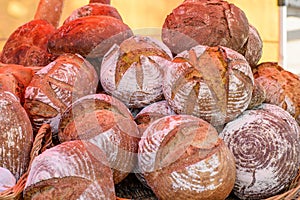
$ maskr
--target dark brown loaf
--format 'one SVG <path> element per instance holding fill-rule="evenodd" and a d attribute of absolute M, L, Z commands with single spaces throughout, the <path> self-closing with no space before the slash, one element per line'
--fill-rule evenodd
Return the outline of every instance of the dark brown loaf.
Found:
<path fill-rule="evenodd" d="M 136 161 L 137 147 L 139 139 L 138 130 L 131 114 L 124 104 L 118 100 L 105 94 L 96 94 L 83 97 L 68 107 L 62 116 L 59 127 L 60 128 L 59 137 L 60 142 L 64 142 L 72 140 L 86 140 L 94 144 L 99 148 L 103 150 L 107 157 L 113 172 L 114 182 L 118 183 L 124 179 L 133 169 L 135 167 Z"/>
<path fill-rule="evenodd" d="M 233 153 L 236 161 L 237 175 L 236 181 L 233 192 L 241 199 L 264 199 L 275 195 L 283 191 L 288 188 L 291 182 L 297 176 L 300 165 L 300 128 L 294 118 L 281 108 L 275 105 L 267 104 L 263 104 L 255 109 L 245 111 L 242 115 L 227 124 L 220 135 Z"/>
<path fill-rule="evenodd" d="M 265 102 L 268 103 L 274 104 L 281 107 L 286 110 L 295 118 L 298 123 L 300 123 L 300 80 L 299 76 L 295 74 L 284 69 L 276 63 L 269 62 L 265 62 L 258 65 L 253 71 L 256 82 L 262 85 L 265 90 L 266 94 L 266 98 Z"/>
<path fill-rule="evenodd" d="M 184 2 L 177 7 L 167 16 L 163 25 L 162 35 L 162 39 L 166 45 L 170 48 L 172 52 L 176 54 L 200 44 L 201 45 L 215 46 L 219 45 L 228 47 L 236 51 L 240 50 L 247 40 L 249 31 L 249 26 L 247 18 L 243 11 L 234 5 L 222 0 L 189 0 Z"/>
<path fill-rule="evenodd" d="M 110 0 L 90 0 L 89 3 L 97 3 L 110 4 Z"/>
<path fill-rule="evenodd" d="M 118 44 L 133 34 L 130 28 L 120 20 L 113 17 L 107 16 L 88 16 L 86 17 L 81 17 L 64 24 L 53 34 L 49 41 L 48 46 L 51 53 L 58 55 L 65 53 L 77 53 L 85 57 L 102 57 L 109 49 L 112 45 L 116 43 Z"/>
<path fill-rule="evenodd" d="M 30 152 L 32 147 L 33 141 L 33 133 L 31 124 L 27 114 L 17 98 L 11 92 L 1 91 L 0 94 L 0 156 L 0 166 L 7 169 L 14 175 L 17 180 L 25 173 L 28 167 L 30 159 Z"/>
<path fill-rule="evenodd" d="M 98 15 L 102 15 L 114 17 L 120 20 L 122 20 L 122 18 L 117 10 L 117 9 L 112 6 L 107 4 L 97 3 L 88 3 L 90 4 L 81 7 L 73 11 L 69 17 L 64 21 L 64 23 L 68 23 L 68 22 L 81 17 Z"/>
<path fill-rule="evenodd" d="M 162 84 L 164 69 L 163 60 L 168 60 L 172 59 L 172 55 L 169 49 L 162 43 L 150 37 L 140 36 L 134 36 L 124 40 L 119 46 L 115 44 L 105 56 L 104 56 L 101 67 L 101 73 L 100 78 L 103 89 L 108 93 L 119 99 L 129 107 L 132 108 L 141 108 L 157 101 L 162 100 L 163 96 L 162 91 Z"/>
<path fill-rule="evenodd" d="M 190 50 L 177 55 L 166 71 L 163 84 L 163 93 L 165 98 L 172 109 L 179 114 L 189 114 L 197 116 L 206 120 L 215 126 L 222 125 L 236 117 L 246 109 L 250 102 L 252 94 L 254 81 L 251 69 L 248 63 L 242 55 L 228 48 L 222 47 L 210 47 L 199 45 Z"/>
<path fill-rule="evenodd" d="M 34 19 L 18 27 L 9 37 L 6 42 L 0 55 L 0 62 L 11 64 L 18 64 L 26 66 L 44 66 L 51 62 L 56 57 L 49 53 L 47 46 L 49 38 L 54 32 L 59 23 L 63 5 L 63 0 L 40 0 L 35 14 Z"/>
<path fill-rule="evenodd" d="M 0 60 L 1 62 L 9 64 L 17 64 L 27 66 L 44 66 L 51 62 L 55 58 L 48 52 L 47 47 L 48 41 L 50 37 L 55 31 L 55 27 L 44 20 L 33 20 L 19 27 L 10 35 L 5 44 L 3 48 Z"/>
<path fill-rule="evenodd" d="M 20 101 L 23 106 L 24 100 L 24 96 L 26 87 L 28 86 L 34 74 L 34 72 L 31 68 L 27 67 L 24 67 L 20 65 L 9 64 L 5 64 L 1 65 L 0 63 L 0 89 L 11 92 L 17 96 L 20 100 Z"/>
<path fill-rule="evenodd" d="M 139 145 L 139 168 L 143 174 L 148 184 L 159 199 L 207 199 L 211 200 L 220 199 L 224 199 L 228 196 L 232 189 L 235 181 L 235 164 L 233 156 L 223 141 L 219 138 L 216 129 L 206 122 L 199 118 L 187 115 L 174 115 L 164 117 L 153 122 L 145 131 Z"/>
<path fill-rule="evenodd" d="M 34 131 L 37 131 L 42 124 L 46 123 L 50 124 L 54 133 L 57 133 L 59 119 L 61 114 L 72 102 L 81 97 L 90 94 L 95 93 L 98 82 L 98 78 L 95 70 L 92 65 L 79 55 L 65 54 L 60 56 L 54 61 L 37 72 L 30 83 L 25 92 L 25 102 L 24 107 L 29 115 L 33 125 Z"/>
<path fill-rule="evenodd" d="M 26 183 L 24 193 L 24 200 L 35 199 L 92 199 L 115 200 L 114 183 L 113 185 L 112 173 L 104 153 L 99 149 L 90 143 L 81 141 L 69 141 L 51 148 L 45 151 L 34 159 Z"/>

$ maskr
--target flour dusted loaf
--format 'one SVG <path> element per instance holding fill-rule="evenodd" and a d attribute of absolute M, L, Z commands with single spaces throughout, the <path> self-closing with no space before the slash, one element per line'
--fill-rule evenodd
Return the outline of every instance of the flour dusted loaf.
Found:
<path fill-rule="evenodd" d="M 172 55 L 169 49 L 162 43 L 150 37 L 144 36 L 134 36 L 125 40 L 119 45 L 114 45 L 104 57 L 102 63 L 100 77 L 102 88 L 108 93 L 119 99 L 131 108 L 141 108 L 155 102 L 163 99 L 162 85 L 164 70 L 164 63 L 162 60 L 172 60 Z"/>
<path fill-rule="evenodd" d="M 12 187 L 16 184 L 16 178 L 14 176 L 8 169 L 0 167 L 0 175 L 1 173 L 0 180 L 0 193 Z"/>
<path fill-rule="evenodd" d="M 110 48 L 114 43 L 119 44 L 124 40 L 132 36 L 133 34 L 129 26 L 127 25 L 121 20 L 114 17 L 102 15 L 95 15 L 91 16 L 81 17 L 68 22 L 59 27 L 51 37 L 48 43 L 48 47 L 51 53 L 55 55 L 60 55 L 64 53 L 77 53 L 85 57 L 93 58 L 98 57 L 102 57 Z"/>
<path fill-rule="evenodd" d="M 262 85 L 265 90 L 266 94 L 266 98 L 265 102 L 267 103 L 274 104 L 281 107 L 287 111 L 295 118 L 298 123 L 300 123 L 300 80 L 299 76 L 293 73 L 283 69 L 278 63 L 272 62 L 265 62 L 258 65 L 253 71 L 255 80 Z"/>
<path fill-rule="evenodd" d="M 222 125 L 236 117 L 248 107 L 252 95 L 254 80 L 251 69 L 248 63 L 242 55 L 228 48 L 219 46 L 217 47 L 210 47 L 199 45 L 189 50 L 178 54 L 173 61 L 166 69 L 163 85 L 163 93 L 171 108 L 178 114 L 190 114 L 204 119 L 215 126 Z"/>
<path fill-rule="evenodd" d="M 114 183 L 113 185 L 112 173 L 104 153 L 95 146 L 90 143 L 77 140 L 64 143 L 51 148 L 45 151 L 34 159 L 26 183 L 24 191 L 24 200 L 35 199 L 93 199 L 97 200 L 101 199 L 106 200 L 115 200 Z"/>
<path fill-rule="evenodd" d="M 25 173 L 28 167 L 30 159 L 30 152 L 32 147 L 33 141 L 33 134 L 32 127 L 30 121 L 26 112 L 20 103 L 19 99 L 11 93 L 6 91 L 0 91 L 0 155 L 0 167 L 5 168 L 11 172 L 17 180 Z"/>
<path fill-rule="evenodd" d="M 166 18 L 163 25 L 162 36 L 163 42 L 170 48 L 173 53 L 177 54 L 194 46 L 199 45 L 215 46 L 219 45 L 228 47 L 236 51 L 240 50 L 246 42 L 248 37 L 249 27 L 248 19 L 247 18 L 243 11 L 234 5 L 222 0 L 189 0 L 183 2 L 170 13 Z"/>
<path fill-rule="evenodd" d="M 132 115 L 124 104 L 118 100 L 106 94 L 93 94 L 80 98 L 68 107 L 62 116 L 59 127 L 60 130 L 59 137 L 60 142 L 64 142 L 72 140 L 86 140 L 92 143 L 102 150 L 106 155 L 113 171 L 114 183 L 118 183 L 124 179 L 134 168 L 136 163 L 139 137 L 137 126 L 133 119 Z"/>
<path fill-rule="evenodd" d="M 55 60 L 37 72 L 30 83 L 25 92 L 25 101 L 24 106 L 32 122 L 35 133 L 43 123 L 47 123 L 51 125 L 55 137 L 56 133 L 57 135 L 58 124 L 61 114 L 72 102 L 81 97 L 90 94 L 95 93 L 98 82 L 98 78 L 95 70 L 91 64 L 79 55 L 65 54 L 60 56 Z"/>
<path fill-rule="evenodd" d="M 145 131 L 139 144 L 138 164 L 140 169 L 149 185 L 159 199 L 207 199 L 211 200 L 220 199 L 225 199 L 232 190 L 235 180 L 235 174 L 236 176 L 234 157 L 225 144 L 218 136 L 216 129 L 204 120 L 190 115 L 174 115 L 161 118 L 152 123 Z"/>
<path fill-rule="evenodd" d="M 242 199 L 264 199 L 275 195 L 283 191 L 288 188 L 291 182 L 297 175 L 300 164 L 300 130 L 298 125 L 294 118 L 287 112 L 278 106 L 270 104 L 263 104 L 255 109 L 246 111 L 237 118 L 226 125 L 220 136 L 225 142 L 233 153 L 236 161 L 237 176 L 233 192 L 237 196 Z"/>

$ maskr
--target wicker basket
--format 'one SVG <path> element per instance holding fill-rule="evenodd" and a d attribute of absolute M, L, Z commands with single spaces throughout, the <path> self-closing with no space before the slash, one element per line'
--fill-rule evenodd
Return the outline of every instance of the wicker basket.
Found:
<path fill-rule="evenodd" d="M 15 186 L 8 189 L 0 193 L 0 200 L 11 200 L 22 199 L 22 193 L 24 189 L 28 175 L 30 170 L 31 164 L 35 157 L 45 150 L 53 145 L 52 140 L 51 128 L 49 124 L 42 125 L 37 134 L 34 141 L 30 156 L 30 161 L 29 166 L 27 172 L 22 175 Z M 126 179 L 116 186 L 116 190 L 117 196 L 116 200 L 155 200 L 157 199 L 154 194 L 150 189 L 146 187 L 136 178 L 134 174 L 130 174 Z M 300 200 L 300 169 L 298 175 L 291 184 L 289 189 L 283 193 L 266 199 L 267 200 L 288 200 L 295 199 Z M 239 200 L 234 196 L 229 196 L 226 200 Z"/>

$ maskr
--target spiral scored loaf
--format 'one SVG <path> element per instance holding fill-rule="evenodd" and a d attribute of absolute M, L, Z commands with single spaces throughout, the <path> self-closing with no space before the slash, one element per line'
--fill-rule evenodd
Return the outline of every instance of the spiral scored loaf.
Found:
<path fill-rule="evenodd" d="M 37 72 L 30 83 L 25 92 L 25 100 L 24 107 L 29 115 L 33 125 L 34 131 L 37 131 L 42 124 L 48 123 L 52 126 L 53 133 L 57 133 L 59 119 L 61 115 L 67 107 L 69 105 L 74 101 L 83 96 L 90 94 L 95 93 L 98 82 L 98 78 L 95 70 L 92 65 L 79 55 L 65 54 L 60 56 L 55 60 Z"/>
<path fill-rule="evenodd" d="M 163 99 L 162 88 L 162 83 L 164 68 L 162 60 L 168 60 L 172 59 L 172 55 L 169 49 L 162 43 L 150 37 L 144 36 L 134 36 L 124 40 L 119 46 L 115 44 L 105 56 L 104 56 L 101 67 L 101 73 L 100 78 L 103 89 L 108 93 L 119 99 L 131 108 L 140 108 Z"/>
<path fill-rule="evenodd" d="M 245 43 L 248 37 L 249 25 L 247 18 L 243 11 L 234 5 L 222 0 L 189 0 L 182 3 L 167 16 L 163 25 L 162 37 L 163 42 L 170 48 L 172 52 L 176 54 L 189 49 L 197 45 L 217 46 L 218 45 L 227 47 L 237 51 L 241 49 Z"/>
<path fill-rule="evenodd" d="M 175 115 L 164 117 L 153 122 L 145 131 L 139 145 L 139 151 L 138 160 L 139 167 L 147 182 L 159 199 L 207 199 L 211 200 L 220 199 L 225 199 L 229 194 L 234 186 L 235 178 L 235 164 L 233 155 L 223 141 L 219 138 L 216 129 L 204 120 L 193 116 L 185 115 Z"/>
<path fill-rule="evenodd" d="M 210 47 L 198 45 L 190 50 L 177 55 L 166 71 L 163 84 L 163 93 L 171 108 L 178 114 L 191 114 L 204 119 L 215 126 L 222 125 L 236 117 L 246 109 L 250 102 L 252 94 L 254 81 L 251 69 L 248 63 L 242 55 L 226 47 Z"/>
<path fill-rule="evenodd" d="M 122 18 L 121 16 L 115 7 L 112 6 L 107 4 L 97 3 L 88 3 L 90 4 L 81 7 L 73 11 L 67 19 L 65 19 L 64 23 L 68 23 L 68 22 L 81 17 L 99 15 L 104 15 L 114 17 L 120 20 L 122 20 Z"/>
<path fill-rule="evenodd" d="M 48 43 L 48 47 L 51 53 L 58 55 L 65 53 L 77 53 L 85 57 L 93 58 L 97 57 L 101 57 L 110 49 L 113 44 L 119 44 L 124 40 L 132 36 L 133 34 L 129 26 L 127 25 L 121 20 L 108 16 L 103 15 L 99 16 L 91 16 L 81 17 L 68 22 L 59 27 L 51 37 Z"/>
<path fill-rule="evenodd" d="M 131 114 L 124 104 L 118 100 L 105 94 L 95 94 L 86 96 L 78 100 L 68 107 L 62 116 L 59 127 L 60 128 L 59 137 L 60 142 L 80 139 L 89 141 L 104 151 L 113 170 L 114 182 L 118 183 L 124 179 L 133 169 L 136 163 L 139 137 L 137 126 Z"/>
<path fill-rule="evenodd" d="M 7 169 L 14 175 L 17 180 L 25 173 L 28 167 L 30 159 L 30 152 L 32 147 L 33 141 L 33 134 L 32 127 L 30 121 L 26 112 L 20 103 L 18 98 L 11 93 L 6 91 L 0 91 L 0 133 L 0 166 Z"/>
<path fill-rule="evenodd" d="M 270 104 L 264 104 L 252 110 L 247 110 L 237 118 L 226 125 L 220 136 L 225 142 L 233 153 L 236 161 L 237 175 L 236 181 L 233 192 L 241 199 L 263 199 L 275 195 L 287 188 L 291 182 L 297 175 L 300 164 L 300 129 L 296 121 L 288 113 L 278 106 Z"/>
<path fill-rule="evenodd" d="M 255 80 L 262 85 L 266 92 L 266 98 L 265 102 L 267 103 L 274 104 L 281 107 L 286 110 L 295 118 L 298 123 L 300 123 L 300 80 L 299 76 L 284 69 L 276 63 L 269 62 L 265 62 L 258 65 L 253 71 Z"/>
<path fill-rule="evenodd" d="M 24 200 L 35 199 L 93 199 L 114 200 L 116 199 L 115 194 L 112 173 L 104 153 L 99 149 L 90 143 L 77 140 L 64 143 L 51 148 L 45 151 L 34 159 L 26 183 L 24 191 Z"/>

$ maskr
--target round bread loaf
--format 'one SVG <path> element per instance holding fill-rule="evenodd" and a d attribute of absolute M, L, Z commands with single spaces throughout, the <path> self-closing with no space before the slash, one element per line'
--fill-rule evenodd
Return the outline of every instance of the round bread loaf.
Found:
<path fill-rule="evenodd" d="M 51 36 L 55 31 L 55 27 L 46 21 L 44 20 L 33 20 L 17 28 L 9 37 L 6 42 L 4 46 L 1 54 L 0 61 L 1 62 L 9 64 L 17 64 L 27 66 L 44 66 L 54 60 L 54 56 L 49 53 L 47 47 L 48 41 Z"/>
<path fill-rule="evenodd" d="M 28 167 L 30 159 L 30 154 L 33 142 L 33 134 L 32 127 L 30 121 L 26 112 L 20 103 L 19 99 L 9 92 L 5 91 L 1 91 L 0 94 L 0 144 L 0 166 L 7 169 L 14 175 L 17 180 L 25 173 Z"/>
<path fill-rule="evenodd" d="M 247 40 L 249 31 L 249 24 L 246 16 L 243 11 L 234 5 L 222 0 L 189 0 L 184 2 L 177 7 L 167 16 L 163 25 L 162 36 L 163 42 L 170 48 L 173 53 L 177 54 L 185 50 L 188 50 L 197 45 L 217 46 L 218 45 L 227 47 L 237 51 L 241 49 Z"/>
<path fill-rule="evenodd" d="M 1 173 L 0 180 L 0 193 L 12 187 L 16 184 L 16 178 L 14 176 L 8 169 L 0 167 L 0 175 Z"/>
<path fill-rule="evenodd" d="M 133 34 L 130 28 L 120 20 L 113 17 L 101 15 L 102 16 L 91 16 L 81 17 L 68 22 L 64 24 L 56 30 L 49 40 L 48 47 L 51 53 L 58 55 L 65 53 L 77 53 L 85 57 L 93 58 L 97 57 L 101 57 L 110 49 L 113 44 L 118 44 L 133 35 Z"/>
<path fill-rule="evenodd" d="M 108 93 L 119 99 L 129 107 L 132 108 L 140 108 L 163 99 L 162 84 L 164 68 L 162 60 L 169 60 L 173 57 L 170 51 L 164 44 L 157 41 L 150 37 L 144 36 L 134 36 L 123 41 L 119 46 L 115 44 L 105 56 L 104 56 L 101 67 L 101 73 L 100 78 L 103 89 Z"/>
<path fill-rule="evenodd" d="M 266 99 L 266 93 L 265 88 L 260 84 L 262 83 L 260 83 L 255 80 L 254 81 L 254 86 L 253 88 L 251 100 L 249 104 L 247 109 L 251 109 L 262 104 Z"/>
<path fill-rule="evenodd" d="M 86 140 L 94 144 L 99 148 L 103 150 L 107 157 L 113 172 L 114 183 L 118 183 L 124 179 L 133 169 L 135 167 L 137 156 L 139 137 L 137 126 L 131 114 L 124 104 L 118 100 L 105 94 L 96 94 L 92 95 L 89 95 L 82 98 L 75 102 L 67 108 L 62 117 L 59 127 L 60 128 L 59 137 L 60 142 L 63 142 L 73 140 Z"/>
<path fill-rule="evenodd" d="M 95 146 L 87 142 L 77 140 L 64 143 L 51 148 L 45 151 L 34 159 L 26 183 L 24 191 L 24 200 L 35 199 L 92 199 L 96 200 L 100 199 L 107 200 L 116 200 L 115 194 L 112 173 L 104 153 Z"/>
<path fill-rule="evenodd" d="M 46 123 L 50 124 L 54 134 L 54 138 L 58 130 L 58 123 L 61 115 L 67 107 L 69 105 L 74 101 L 83 96 L 90 94 L 95 93 L 98 82 L 98 78 L 95 70 L 92 65 L 79 55 L 65 54 L 60 56 L 55 60 L 37 72 L 30 83 L 25 92 L 25 101 L 24 106 L 32 122 L 35 133 L 42 124 Z"/>
<path fill-rule="evenodd" d="M 266 93 L 266 97 L 265 102 L 267 103 L 274 104 L 281 107 L 288 112 L 295 118 L 298 123 L 300 123 L 300 80 L 299 76 L 295 74 L 284 69 L 276 63 L 269 62 L 265 62 L 258 65 L 253 71 L 255 80 L 264 88 Z"/>
<path fill-rule="evenodd" d="M 24 96 L 26 87 L 28 86 L 34 74 L 34 71 L 29 67 L 25 67 L 21 65 L 7 64 L 2 65 L 2 67 L 0 63 L 0 89 L 11 92 L 14 94 L 19 98 L 22 105 L 24 104 Z"/>
<path fill-rule="evenodd" d="M 96 3 L 88 3 L 90 4 L 81 7 L 73 11 L 70 16 L 66 19 L 65 19 L 64 23 L 68 23 L 68 22 L 76 19 L 82 17 L 98 15 L 102 15 L 114 17 L 120 20 L 122 20 L 122 18 L 116 8 L 108 4 Z"/>
<path fill-rule="evenodd" d="M 300 164 L 300 129 L 294 118 L 288 113 L 278 106 L 269 104 L 264 104 L 252 110 L 247 110 L 237 118 L 226 125 L 220 136 L 225 142 L 233 153 L 236 161 L 237 176 L 233 192 L 237 196 L 241 199 L 264 199 L 275 195 L 287 189 L 292 180 L 296 177 Z"/>
<path fill-rule="evenodd" d="M 176 115 L 176 114 L 171 108 L 168 104 L 166 100 L 161 100 L 163 101 L 156 102 L 149 105 L 143 108 L 135 117 L 135 122 L 137 123 L 140 135 L 142 135 L 145 130 L 150 124 L 156 120 L 161 118 L 165 116 L 172 115 Z"/>
<path fill-rule="evenodd" d="M 244 46 L 239 52 L 241 52 L 245 57 L 251 67 L 251 68 L 255 68 L 260 59 L 261 59 L 262 55 L 263 42 L 258 31 L 253 25 L 249 25 L 249 32 L 248 39 Z"/>
<path fill-rule="evenodd" d="M 163 85 L 163 93 L 165 98 L 172 109 L 179 114 L 190 114 L 204 119 L 215 126 L 222 125 L 236 117 L 247 108 L 250 102 L 252 94 L 254 81 L 251 69 L 248 63 L 242 55 L 226 47 L 210 47 L 199 45 L 189 50 L 178 54 L 173 61 L 166 69 Z"/>
<path fill-rule="evenodd" d="M 193 116 L 185 115 L 174 115 L 161 118 L 153 122 L 145 131 L 139 145 L 138 163 L 140 169 L 149 185 L 159 199 L 206 199 L 210 200 L 221 199 L 225 199 L 230 193 L 234 185 L 236 175 L 234 157 L 225 144 L 218 136 L 217 130 L 204 120 Z"/>

